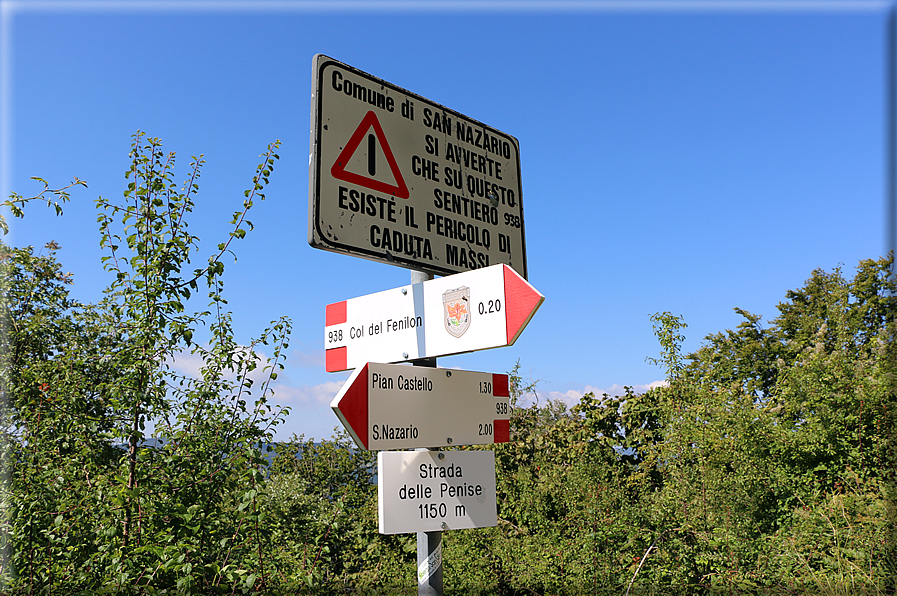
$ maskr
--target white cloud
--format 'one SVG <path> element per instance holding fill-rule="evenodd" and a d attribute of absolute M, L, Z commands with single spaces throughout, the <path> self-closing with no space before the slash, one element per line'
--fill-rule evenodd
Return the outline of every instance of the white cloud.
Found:
<path fill-rule="evenodd" d="M 274 386 L 271 401 L 282 405 L 295 406 L 306 406 L 329 405 L 344 384 L 345 380 L 330 381 L 315 385 L 310 385 L 295 386 L 283 384 Z"/>
<path fill-rule="evenodd" d="M 570 406 L 577 404 L 585 394 L 592 393 L 599 398 L 603 395 L 606 394 L 612 397 L 625 395 L 625 390 L 624 386 L 618 384 L 614 384 L 608 388 L 601 388 L 587 384 L 582 390 L 572 389 L 564 392 L 558 391 L 537 391 L 540 402 L 549 400 L 556 401 L 560 401 Z M 651 389 L 667 385 L 667 381 L 654 381 L 648 384 L 629 385 L 634 393 L 644 393 Z"/>
<path fill-rule="evenodd" d="M 278 381 L 270 385 L 273 395 L 268 397 L 270 402 L 285 406 L 302 407 L 326 405 L 328 406 L 348 378 L 348 373 L 335 380 L 313 385 L 297 385 L 290 383 L 283 370 L 278 377 Z M 203 357 L 197 353 L 181 352 L 168 359 L 168 364 L 173 371 L 195 378 L 200 376 L 203 363 Z M 253 381 L 253 388 L 258 389 L 268 378 L 268 371 L 263 370 L 268 356 L 263 352 L 256 352 L 260 359 L 257 368 L 248 374 Z M 312 364 L 323 367 L 323 353 L 305 353 L 294 350 L 290 354 L 290 363 L 294 365 L 298 359 L 300 367 L 308 365 L 302 359 L 316 359 Z M 236 375 L 232 373 L 225 376 L 232 381 L 236 380 Z M 248 347 L 240 346 L 245 351 Z"/>
<path fill-rule="evenodd" d="M 200 378 L 204 360 L 201 354 L 182 351 L 171 356 L 165 361 L 174 372 L 194 378 Z M 268 355 L 263 352 L 256 350 L 257 359 L 256 368 L 248 373 L 247 377 L 253 381 L 253 387 L 257 388 L 268 379 L 270 371 L 266 369 Z M 232 382 L 237 380 L 237 372 L 228 372 L 221 377 Z M 244 355 L 248 355 L 250 348 L 246 346 L 237 346 L 238 350 L 242 351 Z M 207 350 L 209 346 L 204 346 Z"/>
<path fill-rule="evenodd" d="M 325 353 L 323 349 L 313 349 L 309 351 L 291 350 L 287 362 L 288 366 L 300 368 L 310 368 L 323 369 L 325 366 Z"/>
<path fill-rule="evenodd" d="M 168 358 L 166 362 L 171 369 L 178 373 L 195 378 L 199 376 L 204 361 L 200 355 L 187 352 L 180 352 Z"/>

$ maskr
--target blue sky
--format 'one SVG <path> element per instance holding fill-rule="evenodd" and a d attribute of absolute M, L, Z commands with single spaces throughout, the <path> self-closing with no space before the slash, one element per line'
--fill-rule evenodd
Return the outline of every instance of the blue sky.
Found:
<path fill-rule="evenodd" d="M 286 314 L 295 322 L 291 350 L 275 399 L 293 410 L 279 434 L 324 437 L 339 423 L 327 405 L 349 373 L 327 374 L 323 365 L 324 305 L 409 283 L 409 270 L 310 248 L 306 242 L 311 58 L 321 52 L 516 137 L 520 144 L 529 280 L 547 299 L 515 346 L 440 359 L 440 366 L 505 373 L 519 360 L 525 374 L 539 380 L 540 395 L 573 401 L 586 390 L 619 392 L 623 384 L 642 388 L 663 379 L 663 371 L 644 360 L 659 353 L 648 316 L 662 310 L 685 316 L 687 352 L 697 348 L 705 335 L 737 326 L 736 306 L 772 320 L 787 290 L 800 287 L 815 268 L 852 270 L 859 260 L 885 254 L 885 25 L 888 2 L 580 2 L 576 3 L 272 2 L 2 2 L 2 134 L 0 191 L 30 195 L 40 190 L 31 175 L 61 186 L 76 176 L 90 185 L 76 191 L 62 219 L 37 206 L 12 228 L 11 243 L 38 247 L 53 239 L 63 246 L 58 258 L 74 276 L 74 296 L 95 301 L 109 280 L 101 266 L 94 199 L 121 197 L 131 135 L 142 129 L 179 155 L 179 178 L 186 176 L 190 155 L 203 153 L 206 162 L 191 230 L 203 240 L 202 260 L 222 238 L 267 144 L 279 138 L 283 146 L 264 201 L 251 214 L 256 230 L 236 246 L 238 261 L 227 264 L 227 293 L 240 342 L 247 343 L 273 319 Z"/>

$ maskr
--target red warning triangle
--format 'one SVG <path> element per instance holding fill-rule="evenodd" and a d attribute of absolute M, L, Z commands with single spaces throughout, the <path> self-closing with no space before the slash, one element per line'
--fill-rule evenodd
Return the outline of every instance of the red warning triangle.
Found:
<path fill-rule="evenodd" d="M 331 169 L 331 175 L 335 178 L 376 191 L 390 194 L 399 198 L 408 199 L 410 195 L 408 188 L 402 176 L 378 119 L 373 111 L 369 111 L 364 117 L 333 165 Z M 370 128 L 374 129 L 374 134 L 382 149 L 397 185 L 393 185 L 370 177 L 345 170 L 346 166 L 355 153 Z M 376 168 L 372 153 L 369 157 L 369 171 L 373 177 Z M 373 148 L 368 148 L 370 154 Z"/>

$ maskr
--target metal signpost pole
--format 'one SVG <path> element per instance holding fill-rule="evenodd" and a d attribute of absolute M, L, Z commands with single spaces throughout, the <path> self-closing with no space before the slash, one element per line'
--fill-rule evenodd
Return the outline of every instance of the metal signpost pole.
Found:
<path fill-rule="evenodd" d="M 312 247 L 411 268 L 411 285 L 325 305 L 325 367 L 328 372 L 356 371 L 330 405 L 361 448 L 378 451 L 378 498 L 380 534 L 417 532 L 418 595 L 443 595 L 442 534 L 447 529 L 492 527 L 497 523 L 494 451 L 441 452 L 439 445 L 502 443 L 509 441 L 508 375 L 464 372 L 393 370 L 400 363 L 435 369 L 437 357 L 512 345 L 545 298 L 528 283 L 518 139 L 393 84 L 318 53 L 313 59 L 309 175 L 308 242 Z M 433 419 L 459 393 L 470 406 Z M 387 399 L 394 390 L 412 407 L 400 410 Z M 451 484 L 442 479 L 459 478 L 464 464 L 464 482 Z M 401 451 L 415 446 L 419 453 Z"/>
<path fill-rule="evenodd" d="M 431 531 L 429 532 L 417 532 L 417 562 L 418 596 L 442 596 L 443 592 L 442 537 L 443 531 Z M 411 270 L 411 284 L 420 283 L 433 279 L 433 275 L 422 271 Z M 413 362 L 413 366 L 421 366 L 435 368 L 438 360 L 434 357 L 421 359 Z M 438 451 L 438 448 L 425 448 L 429 451 Z"/>

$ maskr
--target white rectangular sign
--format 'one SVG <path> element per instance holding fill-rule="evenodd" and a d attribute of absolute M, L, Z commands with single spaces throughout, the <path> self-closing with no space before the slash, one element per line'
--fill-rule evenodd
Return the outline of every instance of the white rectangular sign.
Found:
<path fill-rule="evenodd" d="M 494 453 L 490 451 L 411 451 L 393 452 L 381 451 L 378 455 L 378 479 L 379 533 L 392 534 L 487 527 L 496 525 L 497 519 Z"/>
<path fill-rule="evenodd" d="M 331 407 L 359 446 L 367 450 L 403 449 L 457 445 L 493 444 L 509 441 L 510 400 L 508 375 L 391 364 L 368 363 L 355 371 L 332 402 Z"/>
<path fill-rule="evenodd" d="M 326 355 L 326 371 L 333 372 L 356 368 L 368 362 L 392 363 L 468 352 L 513 344 L 545 298 L 512 269 L 503 264 L 427 281 L 327 305 L 324 336 Z"/>
<path fill-rule="evenodd" d="M 308 242 L 314 247 L 444 275 L 505 263 L 527 278 L 518 140 L 513 137 L 406 90 L 321 54 L 314 56 L 309 169 L 309 199 Z"/>

